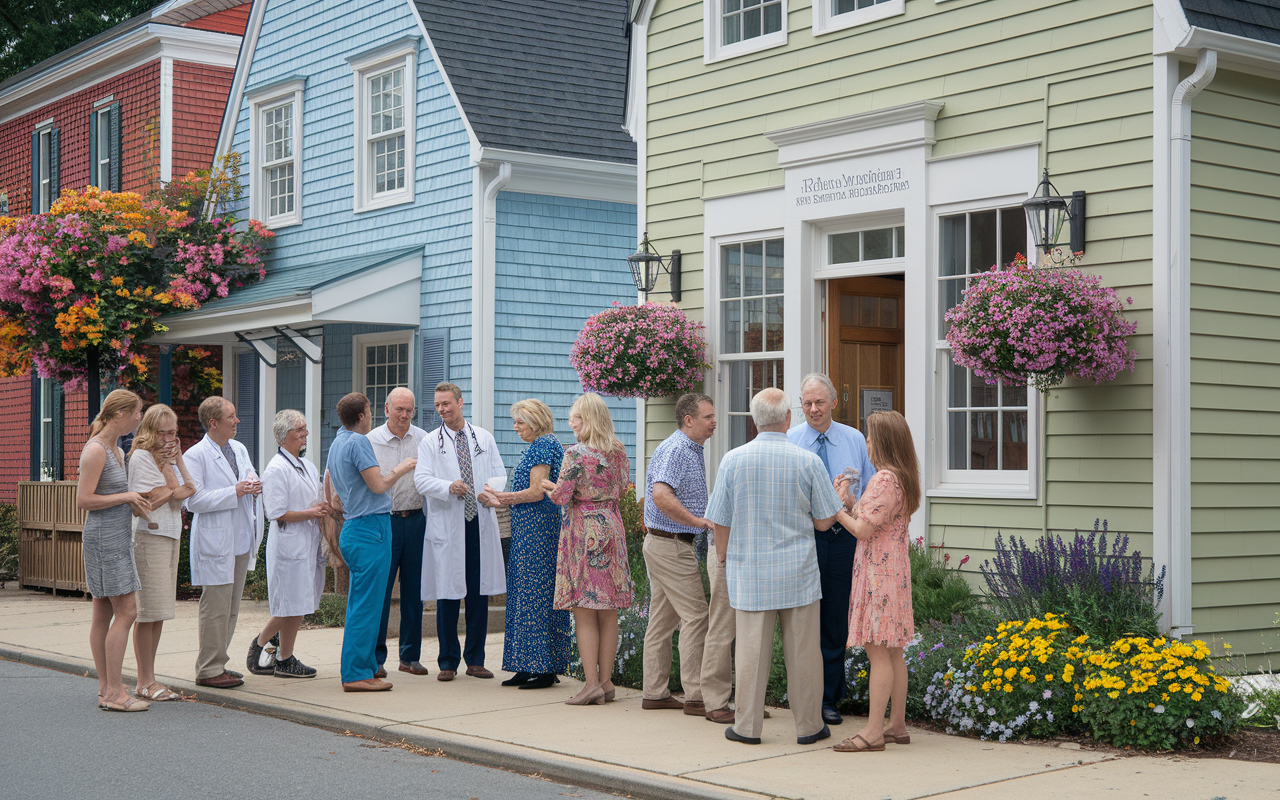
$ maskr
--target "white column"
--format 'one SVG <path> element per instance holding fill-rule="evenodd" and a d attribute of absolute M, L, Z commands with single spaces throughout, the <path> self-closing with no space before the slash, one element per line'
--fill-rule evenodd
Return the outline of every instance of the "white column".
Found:
<path fill-rule="evenodd" d="M 258 363 L 259 374 L 258 419 L 258 452 L 255 459 L 255 465 L 260 473 L 265 467 L 266 462 L 275 451 L 277 446 L 275 441 L 272 422 L 276 411 L 276 369 L 267 365 L 259 358 Z"/>
<path fill-rule="evenodd" d="M 310 433 L 306 456 L 319 470 L 323 469 L 320 461 L 321 455 L 322 433 L 322 364 L 315 364 L 309 359 L 304 359 L 305 371 L 305 412 Z"/>
<path fill-rule="evenodd" d="M 172 178 L 173 131 L 174 111 L 173 94 L 174 82 L 172 57 L 162 56 L 160 60 L 160 120 L 159 143 L 159 179 L 167 184 Z"/>

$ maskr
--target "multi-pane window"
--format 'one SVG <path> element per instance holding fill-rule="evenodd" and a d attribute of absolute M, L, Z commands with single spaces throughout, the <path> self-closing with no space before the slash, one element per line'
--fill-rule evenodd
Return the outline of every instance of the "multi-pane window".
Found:
<path fill-rule="evenodd" d="M 829 249 L 828 255 L 830 264 L 845 264 L 905 257 L 905 227 L 892 227 L 833 234 L 828 237 Z"/>
<path fill-rule="evenodd" d="M 54 132 L 51 128 L 37 133 L 37 140 L 36 157 L 37 191 L 35 197 L 35 209 L 37 213 L 44 213 L 50 210 L 55 195 L 54 158 L 55 160 Z"/>
<path fill-rule="evenodd" d="M 57 473 L 55 438 L 55 409 L 53 380 L 45 378 L 39 381 L 39 410 L 40 418 L 38 451 L 40 462 L 38 479 L 42 481 L 51 481 L 56 479 Z"/>
<path fill-rule="evenodd" d="M 111 117 L 111 108 L 106 108 L 94 113 L 93 118 L 95 146 L 93 156 L 93 185 L 102 188 L 110 188 L 112 184 L 111 177 L 111 149 L 109 144 L 112 140 Z"/>
<path fill-rule="evenodd" d="M 261 151 L 262 179 L 265 192 L 267 220 L 294 213 L 296 196 L 294 152 L 294 105 L 292 101 L 261 111 Z"/>
<path fill-rule="evenodd" d="M 753 439 L 757 432 L 750 416 L 749 401 L 761 389 L 773 387 L 782 388 L 783 363 L 784 263 L 784 241 L 779 238 L 751 241 L 722 246 L 720 250 L 720 356 L 727 374 L 729 447 L 736 447 Z"/>
<path fill-rule="evenodd" d="M 372 165 L 373 196 L 403 189 L 406 181 L 404 82 L 405 71 L 402 66 L 369 78 L 368 125 L 368 144 Z"/>
<path fill-rule="evenodd" d="M 390 391 L 397 387 L 409 387 L 411 356 L 410 334 L 392 336 L 402 341 L 387 341 L 387 336 L 379 335 L 376 340 L 372 337 L 358 339 L 356 344 L 360 349 L 364 393 L 370 401 L 374 427 L 385 423 L 385 403 Z"/>
<path fill-rule="evenodd" d="M 832 7 L 832 14 L 835 15 L 843 14 L 858 10 L 869 8 L 873 6 L 890 2 L 892 0 L 830 0 Z"/>
<path fill-rule="evenodd" d="M 945 365 L 945 436 L 947 444 L 946 468 L 952 470 L 1028 470 L 1028 393 L 1026 388 L 1004 384 L 990 385 L 967 369 L 956 365 L 943 340 L 948 326 L 944 319 L 946 312 L 957 304 L 973 276 L 1012 262 L 1017 254 L 1025 252 L 1027 239 L 1025 214 L 1020 206 L 947 216 L 940 218 L 937 335 Z"/>
<path fill-rule="evenodd" d="M 722 36 L 720 44 L 726 46 L 781 31 L 783 26 L 783 0 L 722 0 L 721 13 Z"/>

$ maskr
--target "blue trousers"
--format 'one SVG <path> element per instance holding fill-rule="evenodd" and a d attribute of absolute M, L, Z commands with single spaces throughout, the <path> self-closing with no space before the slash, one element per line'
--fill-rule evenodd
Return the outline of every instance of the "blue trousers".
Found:
<path fill-rule="evenodd" d="M 488 624 L 488 597 L 480 594 L 480 570 L 479 517 L 465 524 L 465 576 L 467 592 L 465 617 L 466 625 L 465 650 L 460 650 L 457 629 L 460 601 L 456 599 L 438 599 L 436 617 L 439 648 L 438 665 L 441 670 L 457 670 L 461 659 L 469 666 L 483 666 L 485 658 L 484 647 Z"/>
<path fill-rule="evenodd" d="M 345 521 L 340 536 L 339 547 L 350 574 L 347 609 L 341 656 L 341 681 L 347 683 L 373 678 L 377 669 L 375 650 L 391 553 L 391 534 L 390 515 L 385 513 L 367 515 Z"/>
<path fill-rule="evenodd" d="M 425 515 L 420 511 L 415 515 L 408 517 L 391 515 L 391 548 L 390 563 L 376 651 L 376 659 L 379 666 L 385 664 L 388 654 L 386 643 L 391 599 L 397 575 L 399 572 L 400 588 L 399 657 L 402 662 L 420 661 L 421 652 L 423 604 L 421 597 L 421 589 L 425 528 Z"/>
<path fill-rule="evenodd" d="M 823 706 L 834 708 L 845 692 L 845 671 L 844 662 L 847 645 L 853 562 L 857 540 L 837 523 L 828 531 L 815 531 L 815 538 L 822 593 L 820 604 L 820 644 L 823 660 Z"/>

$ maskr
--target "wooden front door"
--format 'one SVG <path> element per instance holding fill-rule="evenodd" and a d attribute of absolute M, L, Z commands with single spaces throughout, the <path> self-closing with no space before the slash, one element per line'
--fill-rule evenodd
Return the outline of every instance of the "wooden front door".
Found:
<path fill-rule="evenodd" d="M 827 310 L 830 376 L 837 390 L 838 400 L 833 419 L 866 432 L 866 416 L 874 411 L 891 409 L 903 413 L 904 336 L 903 313 L 904 281 L 896 278 L 868 277 L 833 280 L 828 283 L 828 306 Z"/>

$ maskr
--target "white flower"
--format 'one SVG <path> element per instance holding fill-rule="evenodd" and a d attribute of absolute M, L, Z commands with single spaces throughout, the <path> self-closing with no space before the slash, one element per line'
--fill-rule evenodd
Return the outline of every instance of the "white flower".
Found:
<path fill-rule="evenodd" d="M 1153 710 L 1157 714 L 1163 714 L 1166 708 L 1162 705 L 1156 705 Z"/>
<path fill-rule="evenodd" d="M 989 716 L 994 716 L 996 713 L 996 709 L 990 707 L 986 709 Z"/>
<path fill-rule="evenodd" d="M 1029 704 L 1029 710 L 1033 712 L 1037 711 L 1039 708 L 1039 703 L 1033 700 Z"/>
<path fill-rule="evenodd" d="M 1220 720 L 1222 719 L 1222 715 L 1220 711 L 1215 709 L 1211 711 L 1211 715 L 1216 719 Z"/>
<path fill-rule="evenodd" d="M 1185 721 L 1188 728 L 1194 727 L 1195 723 L 1195 720 L 1191 718 L 1187 718 Z"/>
<path fill-rule="evenodd" d="M 1050 699 L 1052 696 L 1052 690 L 1048 689 L 1043 691 L 1042 698 L 1044 699 Z"/>

